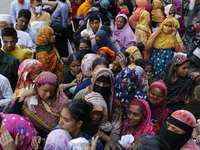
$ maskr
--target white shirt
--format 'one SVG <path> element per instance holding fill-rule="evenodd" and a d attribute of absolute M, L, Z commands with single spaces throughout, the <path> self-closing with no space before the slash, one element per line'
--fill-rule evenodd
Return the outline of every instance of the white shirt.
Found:
<path fill-rule="evenodd" d="M 0 75 L 0 106 L 3 110 L 5 112 L 10 106 L 12 100 L 13 92 L 10 84 L 7 78 L 1 74 Z"/>

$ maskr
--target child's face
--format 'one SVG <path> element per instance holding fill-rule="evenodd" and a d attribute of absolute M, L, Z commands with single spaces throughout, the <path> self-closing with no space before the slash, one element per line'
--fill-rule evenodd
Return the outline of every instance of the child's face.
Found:
<path fill-rule="evenodd" d="M 123 0 L 118 0 L 118 4 L 121 5 L 125 4 L 125 1 Z"/>
<path fill-rule="evenodd" d="M 72 61 L 70 64 L 70 68 L 71 72 L 74 76 L 78 75 L 81 71 L 81 62 L 79 61 Z"/>

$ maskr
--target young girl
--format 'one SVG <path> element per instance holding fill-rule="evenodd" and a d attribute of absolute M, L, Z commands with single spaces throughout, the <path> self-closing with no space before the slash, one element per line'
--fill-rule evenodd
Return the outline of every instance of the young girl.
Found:
<path fill-rule="evenodd" d="M 121 9 L 126 9 L 128 12 L 129 10 L 126 4 L 126 0 L 118 0 L 117 3 L 117 4 L 121 11 Z"/>
<path fill-rule="evenodd" d="M 61 88 L 65 91 L 77 84 L 76 81 L 76 77 L 81 71 L 81 63 L 82 57 L 81 55 L 76 53 L 73 53 L 69 56 L 68 61 L 68 65 L 70 70 L 67 72 L 62 83 Z M 67 95 L 69 96 L 68 93 Z"/>

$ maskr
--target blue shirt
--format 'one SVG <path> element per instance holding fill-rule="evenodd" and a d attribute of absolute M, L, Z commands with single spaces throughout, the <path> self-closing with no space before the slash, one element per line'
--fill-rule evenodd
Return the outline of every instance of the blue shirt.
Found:
<path fill-rule="evenodd" d="M 57 4 L 56 10 L 52 13 L 51 17 L 52 23 L 55 22 L 60 22 L 63 26 L 65 29 L 67 26 L 68 14 L 68 10 L 67 5 L 63 3 L 58 0 L 57 1 L 56 0 Z"/>

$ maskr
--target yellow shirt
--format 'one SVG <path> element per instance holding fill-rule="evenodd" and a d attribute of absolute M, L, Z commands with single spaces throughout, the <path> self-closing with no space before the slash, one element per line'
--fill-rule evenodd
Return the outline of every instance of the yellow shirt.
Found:
<path fill-rule="evenodd" d="M 2 49 L 4 52 L 13 56 L 17 59 L 18 59 L 20 63 L 24 60 L 27 59 L 33 58 L 34 56 L 34 52 L 32 50 L 28 49 L 22 49 L 18 46 L 15 46 L 15 49 L 13 51 L 7 52 L 3 49 L 3 46 Z"/>
<path fill-rule="evenodd" d="M 36 21 L 43 21 L 47 23 L 45 24 L 50 24 L 51 22 L 51 18 L 49 13 L 43 11 L 39 14 L 41 15 L 35 16 L 32 12 L 31 15 L 30 23 Z"/>

